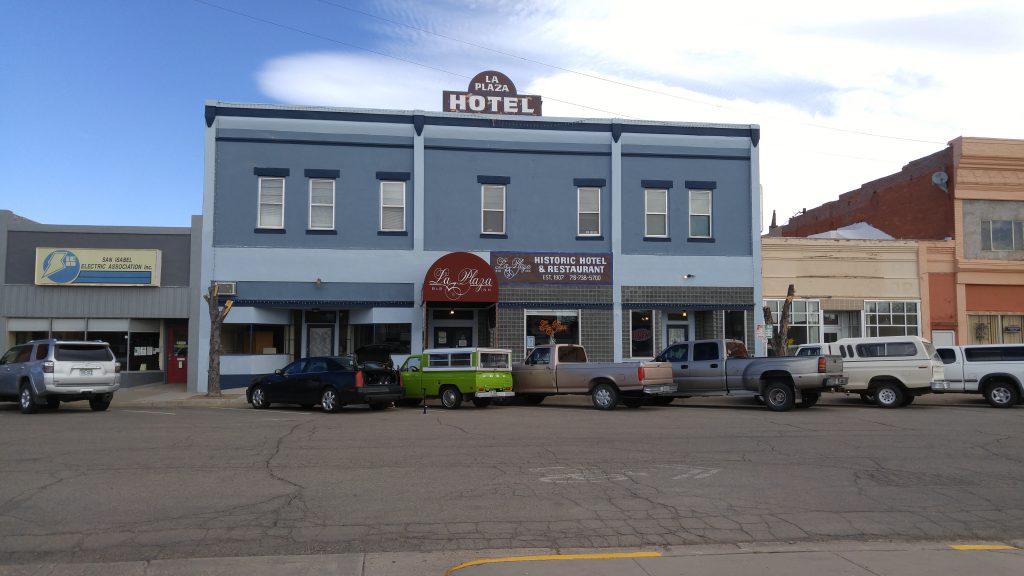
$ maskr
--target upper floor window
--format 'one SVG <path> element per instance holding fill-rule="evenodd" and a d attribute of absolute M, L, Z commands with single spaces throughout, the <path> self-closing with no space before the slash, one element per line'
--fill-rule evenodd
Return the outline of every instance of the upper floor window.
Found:
<path fill-rule="evenodd" d="M 381 181 L 380 186 L 380 231 L 400 232 L 405 231 L 405 182 L 399 181 Z"/>
<path fill-rule="evenodd" d="M 1024 250 L 1024 222 L 1020 221 L 996 220 L 984 220 L 982 224 L 982 251 L 1019 251 Z"/>
<path fill-rule="evenodd" d="M 482 225 L 481 232 L 485 234 L 505 234 L 505 186 L 499 185 L 482 185 Z"/>
<path fill-rule="evenodd" d="M 317 179 L 309 179 L 310 192 L 309 199 L 309 230 L 333 230 L 335 223 L 335 179 Z"/>
<path fill-rule="evenodd" d="M 668 237 L 668 222 L 667 189 L 645 189 L 645 237 Z"/>
<path fill-rule="evenodd" d="M 700 238 L 708 238 L 712 237 L 712 190 L 689 190 L 689 237 Z"/>
<path fill-rule="evenodd" d="M 600 225 L 600 203 L 601 189 L 592 187 L 580 187 L 578 190 L 578 236 L 600 236 L 601 232 Z"/>
<path fill-rule="evenodd" d="M 283 178 L 271 177 L 259 177 L 259 201 L 258 228 L 283 228 L 285 182 Z"/>

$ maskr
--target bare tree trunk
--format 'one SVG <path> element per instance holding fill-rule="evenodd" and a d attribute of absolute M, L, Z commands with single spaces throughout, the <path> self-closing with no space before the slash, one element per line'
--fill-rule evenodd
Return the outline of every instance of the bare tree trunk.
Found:
<path fill-rule="evenodd" d="M 773 327 L 770 344 L 773 351 L 776 356 L 788 356 L 788 334 L 790 327 L 790 313 L 795 293 L 795 287 L 791 283 L 788 288 L 787 295 L 783 306 L 779 314 L 779 321 L 777 324 L 773 323 Z M 766 306 L 764 310 L 765 319 L 769 319 L 773 316 L 770 308 Z"/>
<path fill-rule="evenodd" d="M 207 396 L 221 397 L 220 379 L 220 354 L 221 330 L 223 323 L 233 304 L 233 300 L 227 300 L 222 308 L 219 303 L 219 285 L 214 282 L 209 288 L 207 294 L 203 297 L 207 301 L 211 323 L 210 336 L 208 379 L 207 390 Z"/>

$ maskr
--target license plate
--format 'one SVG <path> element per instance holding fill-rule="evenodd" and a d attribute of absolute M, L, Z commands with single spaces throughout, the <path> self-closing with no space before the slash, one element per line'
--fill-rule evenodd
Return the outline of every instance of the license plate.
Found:
<path fill-rule="evenodd" d="M 833 379 L 832 377 L 833 385 L 840 386 L 846 386 L 848 383 L 848 378 L 846 377 L 834 377 Z"/>
<path fill-rule="evenodd" d="M 93 369 L 80 369 L 80 375 L 83 376 L 92 376 L 93 374 Z"/>

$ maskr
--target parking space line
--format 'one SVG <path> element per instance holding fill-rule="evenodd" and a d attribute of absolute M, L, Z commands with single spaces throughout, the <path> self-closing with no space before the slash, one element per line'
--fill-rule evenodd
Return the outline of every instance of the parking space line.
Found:
<path fill-rule="evenodd" d="M 654 558 L 663 556 L 661 552 L 636 552 L 633 553 L 576 554 L 510 557 L 483 559 L 469 561 L 451 568 L 445 572 L 445 576 L 449 575 L 458 570 L 473 566 L 497 563 L 520 562 L 543 561 L 583 560 L 600 559 Z"/>
<path fill-rule="evenodd" d="M 1013 546 L 996 544 L 973 544 L 971 545 L 950 545 L 950 548 L 956 550 L 971 551 L 975 551 L 982 550 L 980 551 L 995 550 L 1016 550 L 1017 548 Z"/>

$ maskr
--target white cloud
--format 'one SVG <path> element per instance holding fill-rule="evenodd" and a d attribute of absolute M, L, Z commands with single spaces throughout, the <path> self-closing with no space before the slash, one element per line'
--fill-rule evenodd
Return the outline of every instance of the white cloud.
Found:
<path fill-rule="evenodd" d="M 1014 2 L 942 0 L 923 2 L 866 1 L 843 10 L 822 10 L 820 2 L 729 2 L 715 3 L 583 0 L 487 3 L 457 0 L 447 4 L 389 3 L 379 13 L 388 18 L 517 56 L 512 57 L 399 26 L 374 22 L 378 35 L 367 47 L 436 68 L 427 68 L 376 55 L 340 52 L 287 55 L 269 62 L 259 76 L 266 95 L 288 103 L 359 107 L 439 110 L 442 90 L 461 90 L 473 74 L 491 68 L 506 72 L 522 91 L 543 96 L 545 116 L 623 116 L 676 121 L 757 124 L 761 125 L 761 178 L 764 190 L 765 223 L 775 208 L 782 223 L 800 209 L 815 207 L 865 183 L 897 171 L 906 163 L 944 148 L 946 142 L 960 135 L 1024 138 L 1024 113 L 1018 103 L 1024 80 L 1018 69 L 1024 57 L 1024 13 Z M 640 90 L 545 66 L 539 62 L 647 89 Z M 908 141 L 862 135 L 856 132 L 901 137 Z"/>

